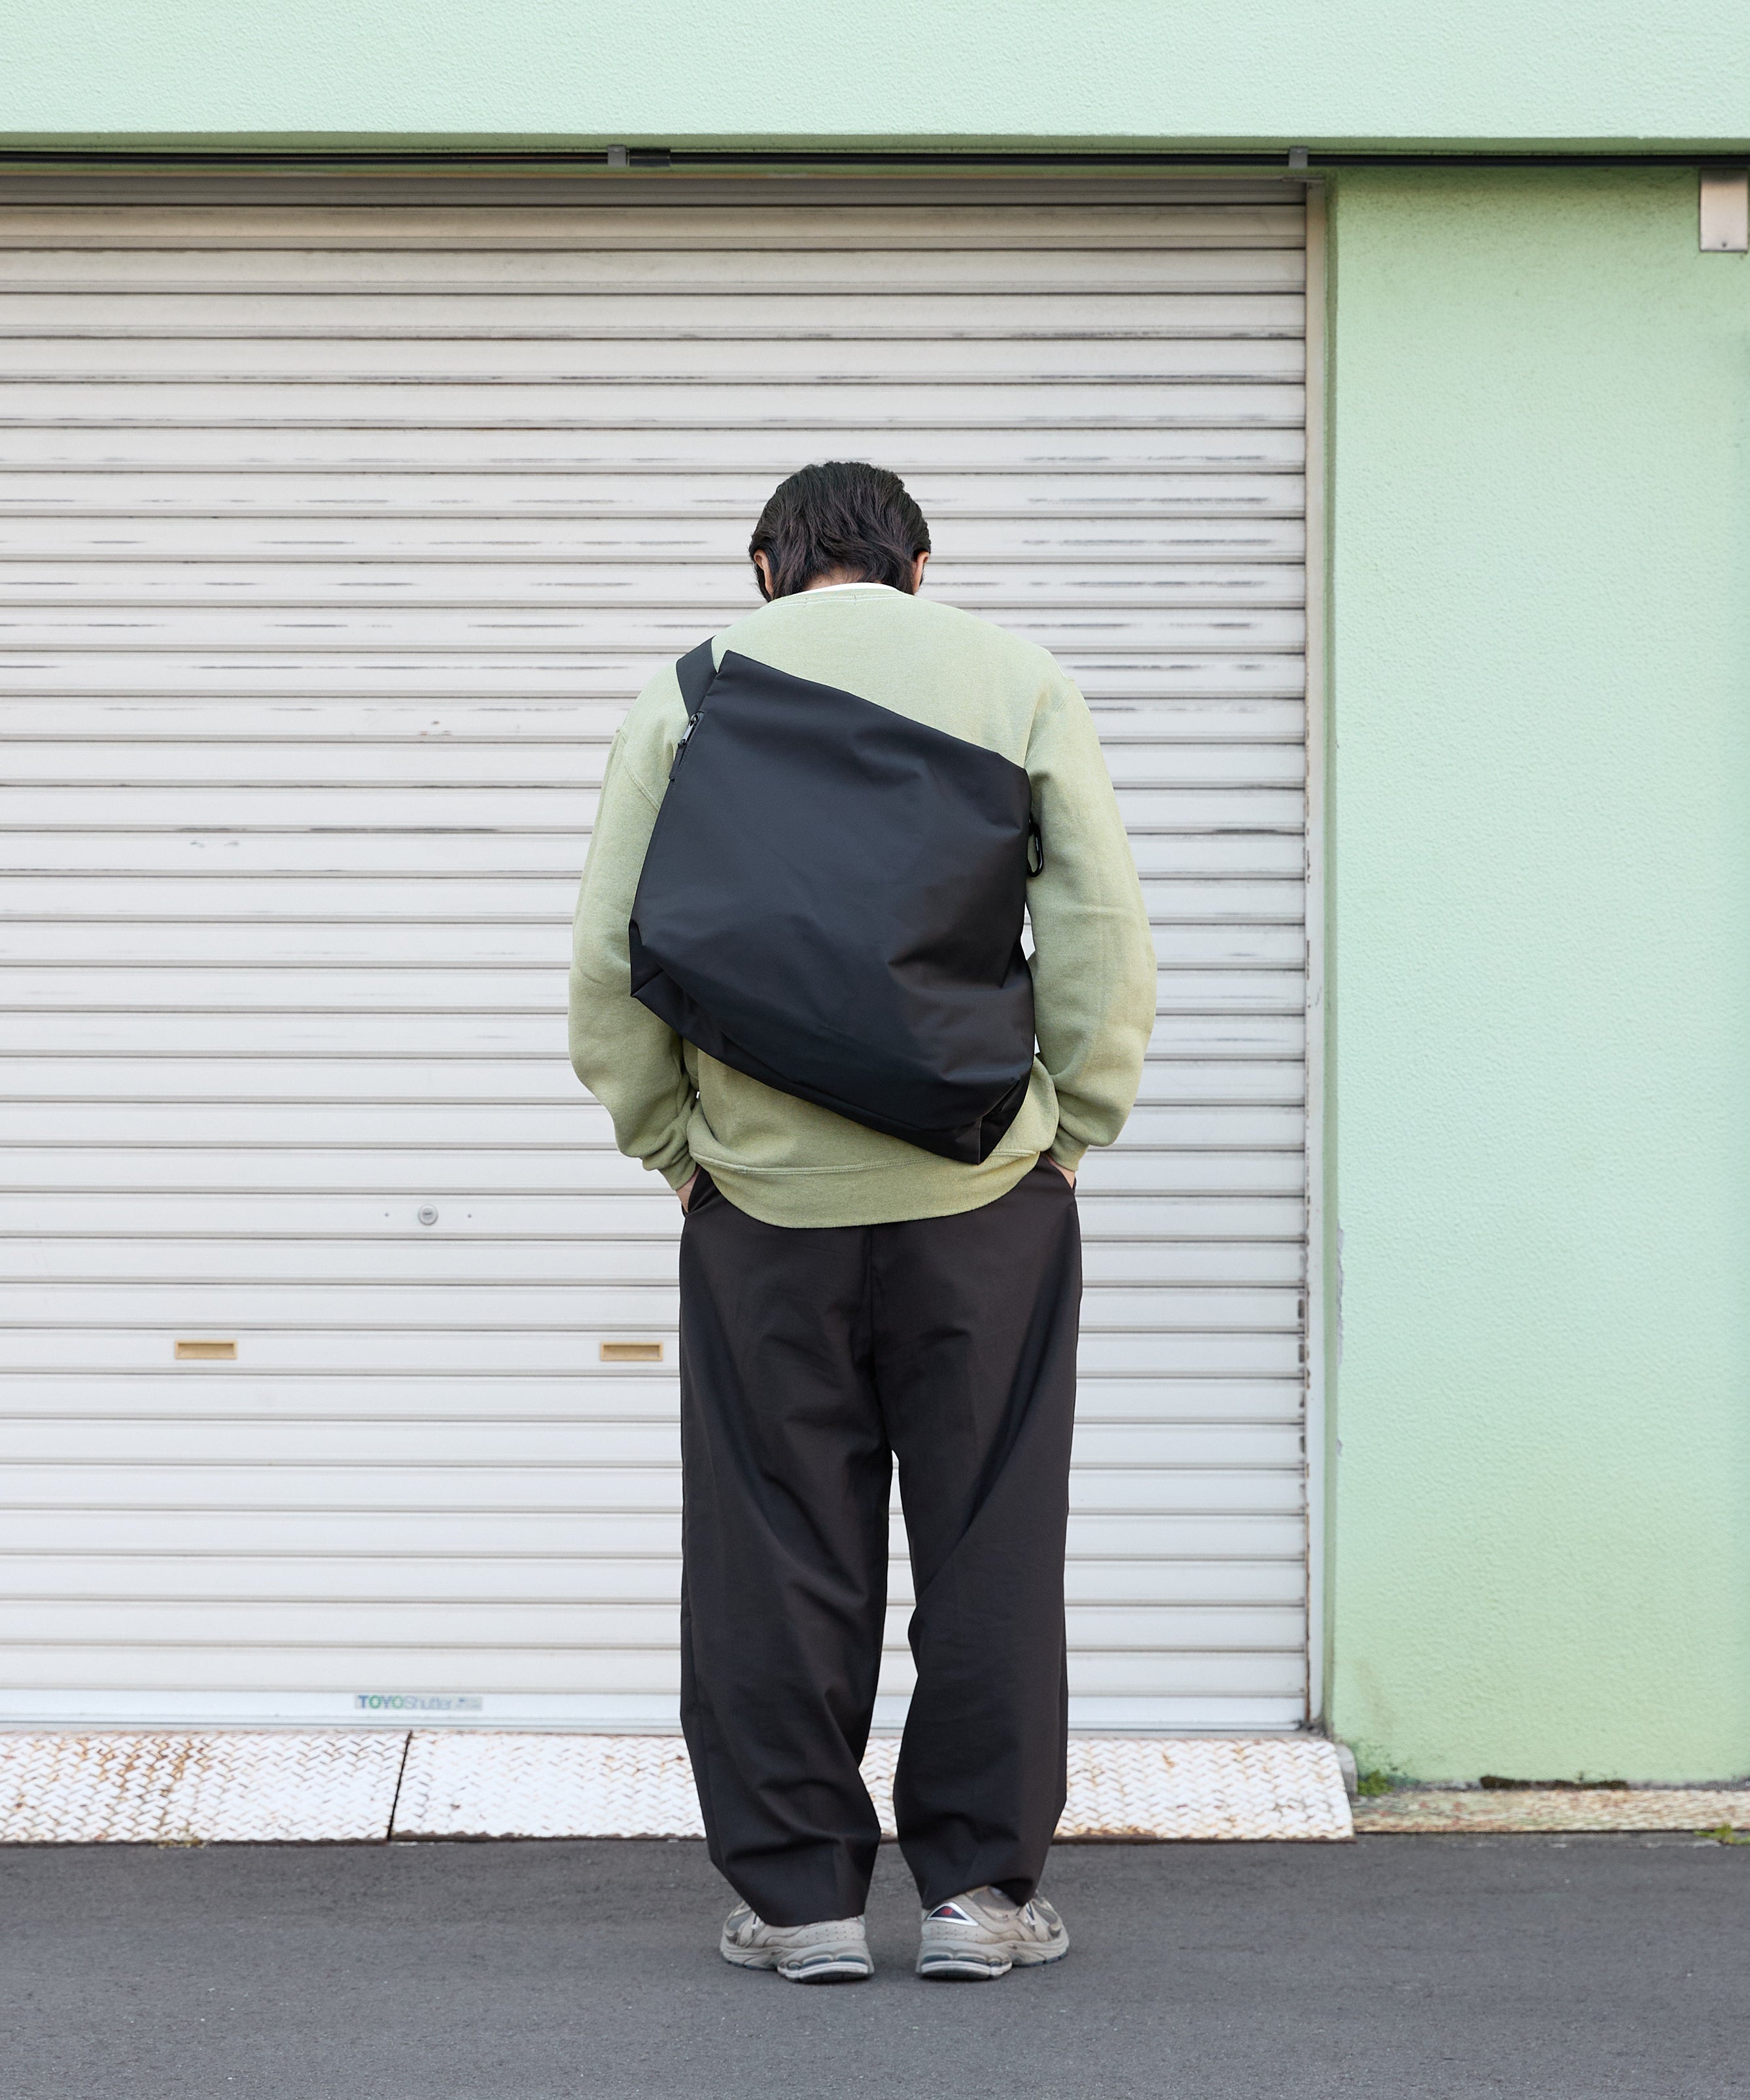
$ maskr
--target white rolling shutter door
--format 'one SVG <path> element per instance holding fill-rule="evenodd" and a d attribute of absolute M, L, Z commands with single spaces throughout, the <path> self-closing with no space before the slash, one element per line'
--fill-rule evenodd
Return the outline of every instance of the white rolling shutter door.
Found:
<path fill-rule="evenodd" d="M 381 1696 L 454 1697 L 485 1719 L 656 1725 L 673 1718 L 677 1536 L 673 1199 L 619 1155 L 563 1058 L 567 922 L 607 739 L 650 670 L 752 606 L 745 536 L 775 481 L 809 458 L 870 456 L 906 475 L 937 535 L 928 589 L 1051 646 L 1095 707 L 1148 889 L 1161 962 L 1160 1014 L 1140 1101 L 1122 1144 L 1082 1177 L 1088 1268 L 1069 1589 L 1074 1720 L 1091 1727 L 1291 1725 L 1305 1705 L 1304 1211 L 1303 209 L 1287 189 L 1049 192 L 694 186 L 623 183 L 596 204 L 17 204 L 0 208 L 0 651 L 6 732 L 5 1060 L 6 1475 L 0 1503 L 0 1718 L 346 1718 Z M 883 1718 L 895 1718 L 907 1685 L 903 1560 L 897 1563 Z M 659 1364 L 603 1361 L 603 1345 L 660 1343 Z M 236 1343 L 235 1361 L 179 1360 L 177 1343 Z"/>

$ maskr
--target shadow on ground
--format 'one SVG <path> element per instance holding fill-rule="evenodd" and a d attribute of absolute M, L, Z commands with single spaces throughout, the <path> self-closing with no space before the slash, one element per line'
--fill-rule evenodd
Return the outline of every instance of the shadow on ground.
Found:
<path fill-rule="evenodd" d="M 1349 1845 L 1060 1847 L 1045 1885 L 1069 1921 L 1074 1951 L 1063 1965 L 990 1984 L 925 1985 L 911 1977 L 917 1911 L 897 1854 L 884 1847 L 870 1915 L 879 1976 L 864 1985 L 810 1991 L 728 1968 L 714 1952 L 727 1895 L 697 1843 L 585 1842 L 367 1847 L 44 1848 L 0 1854 L 0 2092 L 14 2100 L 889 2100 L 1026 2094 L 1029 2100 L 1721 2100 L 1750 2093 L 1750 1851 L 1670 1838 L 1382 1838 Z"/>

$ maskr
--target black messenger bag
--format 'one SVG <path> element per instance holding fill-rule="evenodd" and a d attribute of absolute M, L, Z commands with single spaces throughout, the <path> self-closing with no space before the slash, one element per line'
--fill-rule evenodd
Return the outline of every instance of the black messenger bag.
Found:
<path fill-rule="evenodd" d="M 715 671 L 708 640 L 677 667 L 690 719 L 649 845 L 628 926 L 633 994 L 676 1031 L 713 1058 L 771 1087 L 948 1158 L 974 1164 L 989 1157 L 1016 1117 L 1028 1088 L 1034 1049 L 1033 985 L 1021 940 L 1027 876 L 1040 866 L 1027 772 L 998 753 L 919 723 L 845 690 L 803 680 L 730 651 Z"/>

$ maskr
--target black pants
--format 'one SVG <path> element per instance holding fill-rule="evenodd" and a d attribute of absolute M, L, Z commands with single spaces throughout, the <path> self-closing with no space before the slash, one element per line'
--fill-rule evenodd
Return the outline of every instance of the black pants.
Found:
<path fill-rule="evenodd" d="M 875 1699 L 885 1608 L 891 1471 L 897 1457 L 917 1599 L 909 1633 L 918 1674 L 895 1780 L 899 1840 L 926 1908 L 987 1882 L 1024 1901 L 1034 1890 L 1065 1795 L 1064 1567 L 1081 1268 L 1076 1199 L 1061 1173 L 1044 1159 L 1002 1199 L 962 1215 L 867 1227 L 799 1229 L 767 1226 L 734 1207 L 701 1173 L 684 1224 L 680 1267 L 684 1530 L 681 1710 L 713 1862 L 768 1923 L 797 1925 L 862 1912 L 879 1842 L 878 1820 L 858 1772 Z"/>

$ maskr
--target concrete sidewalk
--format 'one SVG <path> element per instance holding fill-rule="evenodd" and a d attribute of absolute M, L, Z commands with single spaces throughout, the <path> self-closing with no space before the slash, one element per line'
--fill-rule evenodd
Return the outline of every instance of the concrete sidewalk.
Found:
<path fill-rule="evenodd" d="M 730 1969 L 714 1952 L 726 1894 L 697 1843 L 603 1841 L 342 1847 L 40 1848 L 0 1853 L 0 2093 L 15 2100 L 893 2100 L 1020 2093 L 1033 2100 L 1368 2100 L 1520 2099 L 1720 2100 L 1750 2093 L 1750 1851 L 1673 1836 L 1619 1838 L 1373 1838 L 1347 1846 L 1065 1846 L 1054 1854 L 1046 1886 L 1069 1920 L 1075 1948 L 1062 1965 L 984 1985 L 923 1985 L 910 1975 L 917 1912 L 896 1851 L 884 1847 L 870 1918 L 880 1974 L 866 1985 L 809 1991 Z"/>

